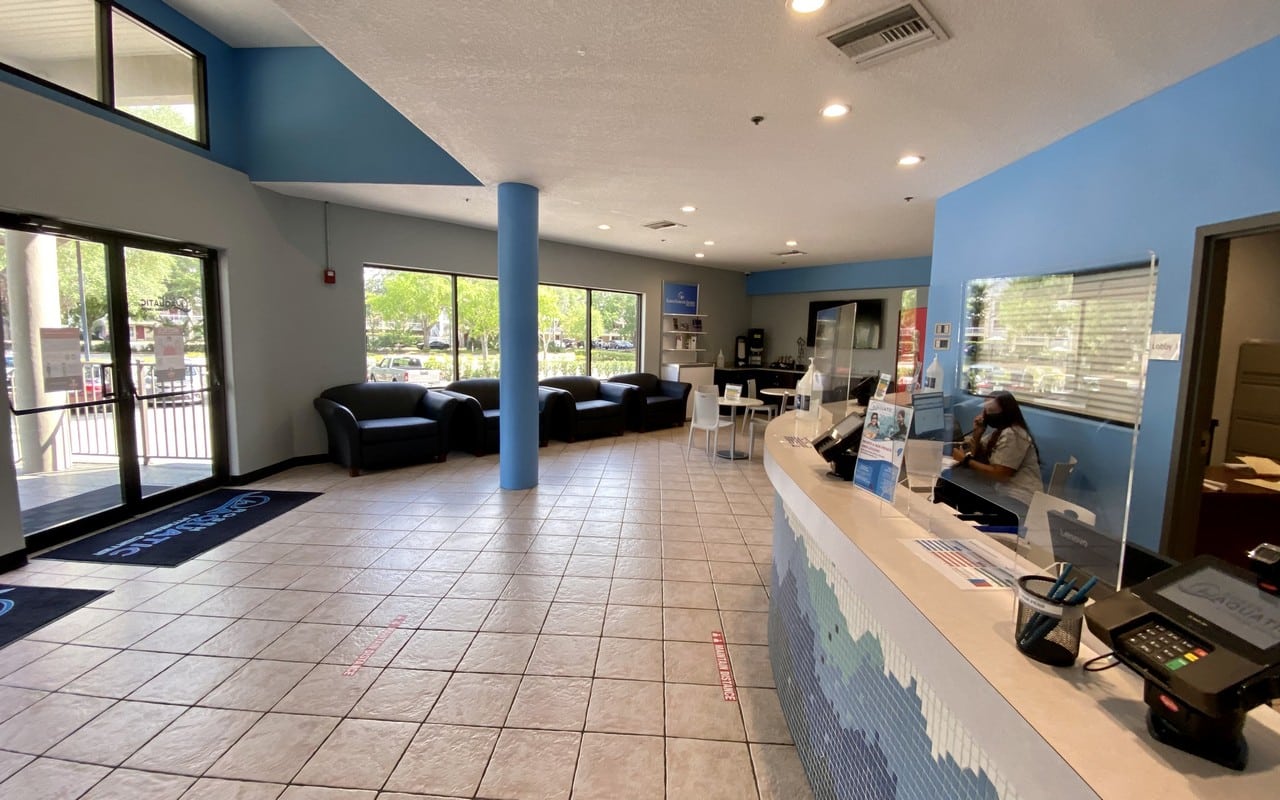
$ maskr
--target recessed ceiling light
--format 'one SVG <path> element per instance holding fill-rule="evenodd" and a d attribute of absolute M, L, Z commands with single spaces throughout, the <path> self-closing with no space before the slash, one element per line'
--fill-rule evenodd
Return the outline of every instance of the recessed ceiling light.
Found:
<path fill-rule="evenodd" d="M 695 206 L 690 205 L 686 205 L 681 207 L 681 211 L 685 213 L 692 213 L 697 210 Z"/>
<path fill-rule="evenodd" d="M 788 5 L 793 12 L 804 14 L 812 13 L 818 11 L 826 5 L 826 0 L 788 0 Z"/>
<path fill-rule="evenodd" d="M 785 245 L 789 247 L 794 247 L 798 246 L 798 242 L 794 240 L 789 240 L 785 242 Z"/>
<path fill-rule="evenodd" d="M 828 118 L 838 118 L 847 115 L 851 109 L 849 105 L 841 103 L 832 103 L 825 106 L 821 109 L 821 116 Z"/>
<path fill-rule="evenodd" d="M 611 226 L 607 224 L 601 224 L 596 227 L 600 230 L 604 231 L 611 230 Z"/>
<path fill-rule="evenodd" d="M 704 245 L 707 246 L 713 246 L 715 245 L 715 241 L 711 240 L 706 240 L 708 241 L 704 241 Z"/>
<path fill-rule="evenodd" d="M 695 253 L 695 258 L 699 258 L 700 259 L 705 257 L 705 253 L 697 252 L 699 253 Z"/>
<path fill-rule="evenodd" d="M 900 158 L 897 163 L 901 166 L 914 166 L 919 164 L 926 160 L 921 155 L 909 154 Z"/>

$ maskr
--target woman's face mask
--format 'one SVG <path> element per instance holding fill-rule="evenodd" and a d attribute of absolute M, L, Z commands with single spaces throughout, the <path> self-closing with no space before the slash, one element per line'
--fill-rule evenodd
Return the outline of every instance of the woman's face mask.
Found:
<path fill-rule="evenodd" d="M 987 405 L 984 409 L 984 419 L 987 425 L 993 428 L 998 429 L 1006 427 L 1010 424 L 1009 416 L 997 407 Z"/>

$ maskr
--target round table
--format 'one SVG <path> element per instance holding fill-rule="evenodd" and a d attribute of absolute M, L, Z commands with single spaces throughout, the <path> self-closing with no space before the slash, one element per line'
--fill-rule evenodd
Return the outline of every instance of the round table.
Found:
<path fill-rule="evenodd" d="M 722 458 L 733 460 L 748 458 L 748 454 L 741 451 L 736 451 L 736 409 L 740 407 L 745 408 L 758 407 L 763 405 L 763 401 L 757 398 L 741 397 L 731 400 L 722 396 L 717 399 L 720 405 L 730 407 L 731 425 L 730 429 L 731 433 L 730 445 L 728 449 L 718 451 L 717 455 Z"/>
<path fill-rule="evenodd" d="M 787 406 L 789 399 L 797 394 L 797 390 L 789 388 L 761 388 L 757 394 L 772 397 L 781 397 L 782 399 L 780 404 L 779 413 L 784 413 L 788 410 Z"/>

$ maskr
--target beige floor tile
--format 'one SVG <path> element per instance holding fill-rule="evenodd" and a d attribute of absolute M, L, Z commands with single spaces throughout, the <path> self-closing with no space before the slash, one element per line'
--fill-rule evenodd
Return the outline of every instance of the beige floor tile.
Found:
<path fill-rule="evenodd" d="M 195 654 L 247 658 L 252 658 L 292 627 L 292 622 L 270 620 L 240 619 L 193 651 Z"/>
<path fill-rule="evenodd" d="M 751 744 L 750 749 L 759 787 L 761 800 L 810 800 L 813 796 L 807 777 L 794 747 L 768 744 Z"/>
<path fill-rule="evenodd" d="M 668 607 L 714 609 L 718 608 L 715 594 L 712 583 L 687 582 L 671 581 L 663 581 L 663 606 Z"/>
<path fill-rule="evenodd" d="M 346 667 L 359 663 L 369 667 L 380 667 L 387 666 L 414 635 L 414 630 L 407 628 L 394 628 L 362 626 L 356 628 L 321 659 L 322 663 L 340 665 Z"/>
<path fill-rule="evenodd" d="M 3 678 L 3 683 L 8 686 L 49 691 L 56 690 L 116 655 L 119 650 L 68 644 L 60 646 L 26 665 L 15 670 Z"/>
<path fill-rule="evenodd" d="M 511 577 L 509 574 L 495 573 L 468 573 L 457 578 L 453 585 L 448 591 L 446 596 L 451 598 L 472 599 L 484 599 L 497 600 L 501 595 Z"/>
<path fill-rule="evenodd" d="M 178 661 L 182 657 L 176 654 L 132 651 L 122 651 L 63 687 L 61 691 L 103 697 L 122 698 Z"/>
<path fill-rule="evenodd" d="M 740 686 L 773 688 L 775 684 L 767 646 L 734 644 L 728 646 L 729 657 L 736 682 Z"/>
<path fill-rule="evenodd" d="M 200 778 L 179 800 L 276 800 L 286 788 L 283 784 L 255 782 L 234 781 L 210 778 Z"/>
<path fill-rule="evenodd" d="M 720 615 L 723 623 L 723 632 L 727 642 L 732 643 L 763 645 L 768 645 L 768 614 L 760 612 L 730 611 L 721 611 Z"/>
<path fill-rule="evenodd" d="M 526 670 L 526 674 L 590 677 L 594 672 L 599 641 L 596 637 L 582 636 L 550 636 L 544 635 L 539 637 Z"/>
<path fill-rule="evenodd" d="M 121 610 L 102 608 L 87 606 L 79 609 L 29 634 L 27 639 L 48 642 L 67 643 L 92 630 L 119 615 Z M 169 588 L 166 584 L 165 589 Z"/>
<path fill-rule="evenodd" d="M 80 800 L 173 800 L 177 800 L 196 780 L 188 776 L 168 775 L 123 769 L 117 769 L 96 785 Z"/>
<path fill-rule="evenodd" d="M 296 783 L 362 789 L 378 789 L 382 787 L 417 731 L 418 725 L 411 723 L 374 720 L 347 719 L 342 721 L 294 779 Z"/>
<path fill-rule="evenodd" d="M 675 641 L 668 640 L 664 644 L 664 679 L 671 683 L 696 684 L 712 684 L 719 685 L 720 679 L 714 646 L 710 643 Z"/>
<path fill-rule="evenodd" d="M 360 569 L 355 567 L 318 566 L 311 569 L 301 577 L 289 584 L 287 588 L 291 590 L 297 590 L 330 593 L 337 592 L 359 574 Z M 329 557 L 322 553 L 320 557 Z"/>
<path fill-rule="evenodd" d="M 302 622 L 296 624 L 258 654 L 258 658 L 279 661 L 294 661 L 314 664 L 319 662 L 354 630 L 354 626 Z"/>
<path fill-rule="evenodd" d="M 615 577 L 612 583 L 609 599 L 610 604 L 642 606 L 662 606 L 662 581 L 658 579 L 650 579 L 630 577 Z M 650 559 L 656 563 L 657 559 Z"/>
<path fill-rule="evenodd" d="M 706 561 L 708 557 L 706 548 L 702 542 L 698 541 L 672 541 L 662 542 L 662 558 L 667 559 L 676 559 L 700 561 Z"/>
<path fill-rule="evenodd" d="M 503 729 L 480 787 L 479 795 L 497 800 L 565 800 L 569 797 L 581 738 L 581 733 Z"/>
<path fill-rule="evenodd" d="M 133 610 L 138 611 L 171 614 L 184 614 L 221 592 L 224 587 L 191 583 L 176 585 L 136 606 Z"/>
<path fill-rule="evenodd" d="M 396 596 L 412 596 L 442 598 L 447 595 L 460 576 L 456 573 L 417 571 L 412 573 L 402 581 L 395 591 Z"/>
<path fill-rule="evenodd" d="M 481 630 L 487 632 L 522 633 L 536 634 L 540 632 L 550 606 L 549 602 L 506 600 L 501 600 L 497 602 L 482 626 Z"/>
<path fill-rule="evenodd" d="M 554 597 L 561 579 L 559 575 L 545 575 L 515 574 L 507 585 L 500 599 L 505 600 L 517 600 L 549 603 Z"/>
<path fill-rule="evenodd" d="M 60 643 L 36 641 L 31 639 L 21 639 L 0 649 L 0 677 L 4 677 L 45 655 L 54 651 L 61 647 Z"/>
<path fill-rule="evenodd" d="M 661 680 L 663 672 L 662 642 L 655 640 L 644 640 L 617 638 L 601 638 L 599 652 L 594 675 L 600 678 L 621 678 L 637 680 Z"/>
<path fill-rule="evenodd" d="M 749 751 L 744 743 L 668 738 L 666 742 L 666 797 L 670 800 L 753 800 L 758 797 Z"/>
<path fill-rule="evenodd" d="M 508 727 L 578 731 L 583 729 L 592 682 L 589 678 L 550 677 L 530 675 L 523 678 L 505 724 Z"/>
<path fill-rule="evenodd" d="M 562 579 L 555 597 L 556 604 L 567 603 L 604 604 L 608 601 L 611 584 L 611 569 L 602 577 L 567 576 Z M 553 613 L 555 608 L 553 604 Z"/>
<path fill-rule="evenodd" d="M 663 627 L 662 608 L 654 606 L 611 605 L 607 607 L 602 635 L 607 637 L 620 638 L 663 639 Z"/>
<path fill-rule="evenodd" d="M 0 796 L 18 798 L 22 800 L 62 800 L 79 797 L 109 773 L 110 769 L 106 767 L 43 758 L 32 761 L 0 785 Z"/>
<path fill-rule="evenodd" d="M 97 647 L 127 648 L 175 619 L 174 615 L 141 612 L 137 611 L 127 611 L 73 640 L 75 644 Z"/>
<path fill-rule="evenodd" d="M 350 717 L 412 722 L 421 722 L 425 720 L 448 681 L 451 673 L 423 670 L 407 670 L 388 668 L 383 671 L 349 714 Z"/>
<path fill-rule="evenodd" d="M 605 606 L 600 604 L 583 602 L 562 602 L 558 600 L 551 605 L 541 631 L 545 635 L 599 636 L 603 625 Z"/>
<path fill-rule="evenodd" d="M 438 630 L 478 631 L 496 601 L 486 600 L 452 599 L 447 598 L 438 602 L 421 627 Z"/>
<path fill-rule="evenodd" d="M 23 689 L 15 687 L 0 686 L 0 723 L 1 723 L 24 710 L 50 694 L 40 690 Z"/>
<path fill-rule="evenodd" d="M 720 610 L 728 610 L 762 612 L 768 612 L 768 598 L 762 587 L 727 584 L 715 584 L 715 591 Z"/>
<path fill-rule="evenodd" d="M 384 598 L 366 617 L 361 623 L 363 626 L 384 627 L 393 625 L 407 629 L 415 629 L 420 627 L 439 602 L 438 598 L 394 595 Z"/>
<path fill-rule="evenodd" d="M 710 686 L 668 683 L 664 687 L 665 698 L 666 736 L 672 737 L 737 741 L 745 741 L 745 731 L 738 703 L 725 700 L 720 685 Z"/>
<path fill-rule="evenodd" d="M 381 602 L 383 598 L 378 595 L 370 594 L 341 593 L 331 595 L 303 618 L 303 622 L 350 626 L 354 626 L 362 622 Z"/>
<path fill-rule="evenodd" d="M 664 699 L 662 683 L 625 680 L 597 679 L 593 681 L 585 728 L 590 731 L 655 735 L 660 736 L 664 734 Z"/>
<path fill-rule="evenodd" d="M 400 668 L 442 670 L 452 670 L 456 668 L 475 636 L 473 632 L 461 631 L 420 630 L 413 633 L 408 641 L 390 662 L 390 666 Z"/>
<path fill-rule="evenodd" d="M 182 706 L 122 701 L 102 713 L 46 752 L 50 757 L 109 766 L 118 766 L 186 710 Z"/>
<path fill-rule="evenodd" d="M 296 686 L 312 668 L 310 664 L 267 660 L 252 660 L 200 700 L 199 705 L 208 707 L 267 712 Z"/>
<path fill-rule="evenodd" d="M 287 694 L 273 708 L 274 712 L 301 714 L 315 714 L 337 716 L 345 716 L 380 674 L 379 668 L 365 667 L 350 675 L 345 674 L 346 668 L 340 665 L 322 664 L 316 666 Z"/>
<path fill-rule="evenodd" d="M 248 661 L 244 659 L 189 655 L 183 657 L 163 672 L 144 683 L 129 695 L 129 699 L 136 700 L 193 705 L 233 674 Z"/>
<path fill-rule="evenodd" d="M 217 709 L 190 708 L 124 763 L 126 767 L 143 770 L 197 776 L 201 775 L 248 730 L 252 727 L 261 715 L 255 712 Z"/>
<path fill-rule="evenodd" d="M 229 749 L 207 772 L 208 777 L 264 781 L 291 780 L 307 762 L 334 729 L 340 720 L 330 717 L 272 713 L 264 716 Z"/>
<path fill-rule="evenodd" d="M 233 586 L 224 590 L 193 609 L 191 613 L 200 615 L 239 618 L 269 598 L 274 594 L 273 590 L 257 588 Z"/>
<path fill-rule="evenodd" d="M 176 619 L 133 645 L 132 649 L 180 654 L 188 654 L 235 622 L 231 618 L 192 616 L 188 615 Z"/>
<path fill-rule="evenodd" d="M 711 575 L 706 561 L 700 561 L 663 558 L 663 580 L 671 581 L 711 582 Z"/>
<path fill-rule="evenodd" d="M 499 729 L 446 725 L 423 724 L 383 788 L 391 792 L 418 792 L 457 797 L 471 797 L 476 793 L 499 735 Z"/>
<path fill-rule="evenodd" d="M 721 630 L 721 621 L 719 612 L 709 609 L 663 608 L 664 637 L 668 640 L 677 640 L 691 642 L 710 642 L 712 632 Z"/>
<path fill-rule="evenodd" d="M 614 800 L 625 797 L 631 800 L 663 800 L 665 793 L 665 764 L 664 739 L 654 736 L 636 736 L 595 733 L 586 733 L 583 737 L 573 787 L 573 800 Z"/>
<path fill-rule="evenodd" d="M 534 634 L 488 633 L 480 632 L 476 636 L 456 670 L 466 672 L 475 672 L 523 674 L 537 639 Z"/>
<path fill-rule="evenodd" d="M 758 585 L 762 583 L 760 575 L 754 564 L 750 563 L 711 561 L 710 565 L 713 581 L 718 584 L 733 584 Z"/>
<path fill-rule="evenodd" d="M 428 720 L 433 723 L 478 726 L 502 726 L 506 718 L 521 680 L 520 676 L 470 673 L 455 673 L 452 677 L 429 715 Z"/>
<path fill-rule="evenodd" d="M 113 705 L 114 701 L 109 699 L 69 694 L 50 694 L 4 722 L 0 726 L 0 749 L 35 755 L 39 755 Z"/>
<path fill-rule="evenodd" d="M 377 793 L 371 790 L 346 789 L 312 786 L 296 786 L 289 786 L 281 796 L 279 800 L 375 800 Z"/>
<path fill-rule="evenodd" d="M 755 742 L 781 744 L 791 744 L 792 740 L 775 690 L 763 688 L 739 688 L 738 695 L 749 742 Z"/>

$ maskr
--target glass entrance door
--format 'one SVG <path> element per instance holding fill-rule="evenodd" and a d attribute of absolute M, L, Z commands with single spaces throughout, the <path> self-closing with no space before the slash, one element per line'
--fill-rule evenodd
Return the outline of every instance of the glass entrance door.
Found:
<path fill-rule="evenodd" d="M 222 430 L 210 356 L 208 326 L 210 257 L 201 251 L 145 246 L 131 238 L 30 224 L 28 229 L 0 226 L 0 294 L 11 432 L 24 534 L 30 536 L 83 519 L 88 526 L 100 514 L 103 523 L 166 501 L 219 475 L 225 461 L 217 432 Z M 145 500 L 168 491 L 167 497 Z"/>

